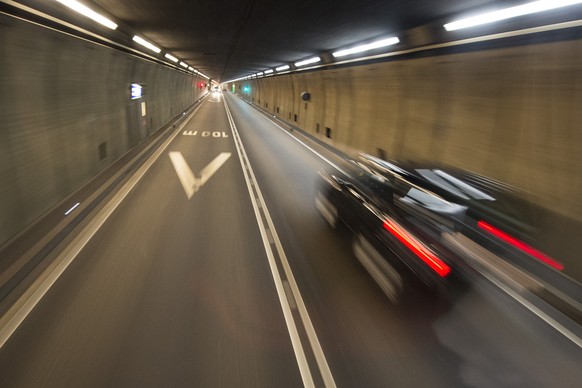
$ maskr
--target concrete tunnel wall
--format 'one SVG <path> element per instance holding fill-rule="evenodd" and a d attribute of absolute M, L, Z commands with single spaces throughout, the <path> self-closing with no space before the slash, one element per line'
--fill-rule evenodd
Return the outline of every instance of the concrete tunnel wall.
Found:
<path fill-rule="evenodd" d="M 582 129 L 582 40 L 565 41 L 435 56 L 261 78 L 235 83 L 237 93 L 292 124 L 342 150 L 349 152 L 361 151 L 375 155 L 416 160 L 435 160 L 482 174 L 525 190 L 531 201 L 578 221 L 582 221 Z M 311 101 L 305 102 L 300 99 L 302 91 L 311 93 Z M 243 85 L 250 85 L 250 91 L 245 93 Z"/>
<path fill-rule="evenodd" d="M 0 16 L 0 113 L 0 245 L 65 198 L 153 132 L 184 110 L 203 94 L 196 86 L 196 82 L 203 80 L 155 63 L 109 48 L 45 28 L 4 16 Z M 130 87 L 132 83 L 144 84 L 145 95 L 142 99 L 130 100 Z M 146 102 L 146 115 L 142 117 L 141 102 Z"/>

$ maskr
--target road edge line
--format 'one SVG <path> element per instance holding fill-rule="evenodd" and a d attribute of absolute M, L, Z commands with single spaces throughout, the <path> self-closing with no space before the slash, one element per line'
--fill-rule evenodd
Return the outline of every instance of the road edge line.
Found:
<path fill-rule="evenodd" d="M 74 260 L 80 252 L 130 192 L 162 154 L 169 145 L 205 103 L 201 103 L 189 116 L 139 168 L 123 186 L 103 207 L 91 221 L 67 246 L 50 265 L 32 284 L 23 294 L 7 311 L 0 319 L 0 350 L 49 290 Z"/>
<path fill-rule="evenodd" d="M 260 206 L 263 210 L 265 218 L 272 236 L 290 287 L 292 292 L 292 296 L 297 304 L 299 314 L 310 344 L 322 378 L 326 387 L 335 388 L 335 382 L 319 341 L 296 282 L 279 238 L 253 171 L 229 109 L 225 98 L 223 100 L 233 135 L 237 151 L 255 214 L 259 227 L 280 301 L 291 338 L 302 377 L 306 387 L 314 386 L 310 370 L 292 314 L 288 299 L 267 235 L 256 200 L 260 201 Z M 257 199 L 254 198 L 251 183 L 251 179 L 256 190 Z M 242 154 L 247 159 L 246 170 Z M 301 368 L 307 368 L 308 376 L 303 375 L 307 372 Z M 237 140 L 240 142 L 240 149 Z"/>

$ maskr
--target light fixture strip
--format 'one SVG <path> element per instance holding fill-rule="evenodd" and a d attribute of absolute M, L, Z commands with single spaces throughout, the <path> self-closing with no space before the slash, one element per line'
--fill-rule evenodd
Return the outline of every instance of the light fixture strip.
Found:
<path fill-rule="evenodd" d="M 444 27 L 447 31 L 452 31 L 494 22 L 535 13 L 536 13 L 582 3 L 582 0 L 541 0 L 482 14 L 467 18 L 462 19 L 445 24 Z"/>
<path fill-rule="evenodd" d="M 166 58 L 170 60 L 175 63 L 177 63 L 179 61 L 178 58 L 177 58 L 172 55 L 168 53 L 166 53 L 165 55 L 165 59 Z"/>
<path fill-rule="evenodd" d="M 269 74 L 273 73 L 273 70 L 271 69 L 267 69 L 269 70 L 265 70 L 264 73 L 265 74 Z"/>
<path fill-rule="evenodd" d="M 284 66 L 280 66 L 275 69 L 275 70 L 279 72 L 280 71 L 282 71 L 290 69 L 290 66 L 288 65 L 282 65 Z"/>
<path fill-rule="evenodd" d="M 134 36 L 133 39 L 135 42 L 157 53 L 160 53 L 161 51 L 162 50 L 151 43 L 138 36 Z"/>
<path fill-rule="evenodd" d="M 115 31 L 118 25 L 109 19 L 102 15 L 96 12 L 84 5 L 74 0 L 55 0 L 60 3 L 81 14 Z"/>
<path fill-rule="evenodd" d="M 314 57 L 301 61 L 295 63 L 295 66 L 298 67 L 304 66 L 310 64 L 316 63 L 321 61 L 321 58 L 319 57 Z"/>
<path fill-rule="evenodd" d="M 179 65 L 185 68 L 188 68 L 188 64 L 187 64 L 184 62 L 180 62 Z"/>
<path fill-rule="evenodd" d="M 340 50 L 331 54 L 335 57 L 340 57 L 348 55 L 362 52 L 378 48 L 385 47 L 399 43 L 399 37 L 391 37 L 367 44 L 361 45 L 352 48 Z"/>

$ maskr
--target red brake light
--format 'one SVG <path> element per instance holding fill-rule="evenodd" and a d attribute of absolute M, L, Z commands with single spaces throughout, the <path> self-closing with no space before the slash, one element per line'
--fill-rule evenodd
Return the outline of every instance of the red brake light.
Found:
<path fill-rule="evenodd" d="M 392 220 L 385 220 L 384 224 L 384 228 L 392 234 L 415 254 L 433 270 L 442 277 L 446 276 L 450 273 L 451 268 L 423 245 L 423 244 Z"/>
<path fill-rule="evenodd" d="M 564 269 L 564 265 L 532 247 L 527 244 L 504 232 L 481 220 L 482 221 L 478 221 L 478 226 L 483 229 L 502 240 L 511 245 L 532 256 L 556 269 L 560 271 Z"/>

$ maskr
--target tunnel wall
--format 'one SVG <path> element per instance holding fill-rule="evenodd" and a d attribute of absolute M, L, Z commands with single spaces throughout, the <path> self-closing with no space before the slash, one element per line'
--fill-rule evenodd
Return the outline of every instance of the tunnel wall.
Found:
<path fill-rule="evenodd" d="M 482 174 L 525 190 L 533 202 L 582 222 L 582 129 L 582 40 L 565 41 L 435 56 L 261 78 L 235 85 L 238 93 L 288 122 L 342 150 L 349 152 L 361 151 L 379 156 L 417 160 L 435 160 Z M 311 92 L 311 101 L 305 103 L 299 98 L 302 92 Z M 250 85 L 249 93 L 238 86 Z"/>
<path fill-rule="evenodd" d="M 1 15 L 0 20 L 0 119 L 0 245 L 62 200 L 145 138 L 193 103 L 202 93 L 196 86 L 197 79 L 164 66 L 97 44 Z M 131 101 L 130 87 L 132 83 L 144 84 L 145 97 Z M 142 116 L 142 102 L 146 103 L 145 116 Z"/>

